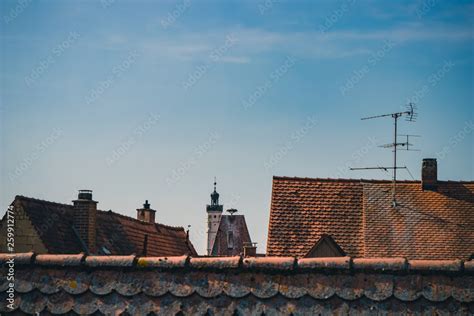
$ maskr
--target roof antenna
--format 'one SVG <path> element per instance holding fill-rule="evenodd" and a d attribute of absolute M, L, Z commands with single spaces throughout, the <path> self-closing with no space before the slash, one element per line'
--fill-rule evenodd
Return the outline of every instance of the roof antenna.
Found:
<path fill-rule="evenodd" d="M 389 117 L 393 118 L 394 122 L 394 139 L 392 143 L 378 146 L 384 148 L 393 148 L 393 167 L 377 167 L 355 168 L 350 168 L 350 170 L 370 170 L 377 169 L 386 171 L 391 168 L 392 172 L 392 206 L 395 207 L 398 205 L 396 201 L 396 189 L 397 173 L 397 169 L 404 169 L 408 170 L 407 166 L 401 167 L 397 166 L 397 147 L 404 147 L 408 151 L 418 151 L 415 149 L 410 148 L 410 146 L 414 146 L 409 142 L 409 137 L 421 137 L 418 135 L 401 135 L 397 134 L 398 130 L 398 119 L 401 117 L 405 117 L 407 121 L 411 122 L 415 122 L 417 115 L 416 108 L 415 104 L 410 102 L 407 105 L 406 111 L 379 115 L 375 116 L 367 117 L 362 118 L 361 120 L 366 120 L 380 118 L 385 117 Z M 397 136 L 406 136 L 406 142 L 398 142 Z"/>

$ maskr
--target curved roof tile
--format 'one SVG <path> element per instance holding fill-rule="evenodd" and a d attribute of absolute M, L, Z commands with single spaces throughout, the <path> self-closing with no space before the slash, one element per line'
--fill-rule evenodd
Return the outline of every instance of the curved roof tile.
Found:
<path fill-rule="evenodd" d="M 474 303 L 474 272 L 463 268 L 468 262 L 456 261 L 431 261 L 407 260 L 403 258 L 355 259 L 349 258 L 327 258 L 323 260 L 284 258 L 252 258 L 251 263 L 239 257 L 198 258 L 180 257 L 154 258 L 127 256 L 116 256 L 104 257 L 94 265 L 90 264 L 96 257 L 79 260 L 75 257 L 61 255 L 39 256 L 32 254 L 0 255 L 1 274 L 6 273 L 8 268 L 8 258 L 20 258 L 15 267 L 15 295 L 14 310 L 29 313 L 47 312 L 52 313 L 66 313 L 72 311 L 80 314 L 113 313 L 145 314 L 151 312 L 167 314 L 171 313 L 198 314 L 212 313 L 229 314 L 236 312 L 244 314 L 261 313 L 336 313 L 384 313 L 388 311 L 396 311 L 402 313 L 429 310 L 434 313 L 442 313 L 458 311 L 467 313 Z M 12 312 L 5 304 L 8 285 L 4 277 L 0 282 L 0 313 Z M 139 260 L 151 263 L 145 270 Z"/>

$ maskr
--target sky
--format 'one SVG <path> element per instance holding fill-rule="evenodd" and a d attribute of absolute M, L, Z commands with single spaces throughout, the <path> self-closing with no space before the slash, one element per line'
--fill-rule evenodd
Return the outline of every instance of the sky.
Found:
<path fill-rule="evenodd" d="M 146 198 L 157 211 L 157 221 L 168 225 L 190 227 L 191 240 L 200 254 L 206 252 L 206 210 L 215 177 L 223 209 L 236 208 L 246 219 L 252 239 L 257 242 L 258 252 L 265 252 L 273 176 L 391 179 L 391 174 L 383 171 L 350 171 L 349 167 L 392 166 L 392 151 L 377 146 L 393 142 L 393 122 L 390 118 L 362 121 L 361 117 L 403 111 L 409 102 L 417 104 L 417 122 L 399 121 L 399 133 L 417 135 L 409 140 L 420 151 L 399 152 L 398 165 L 407 166 L 410 172 L 399 171 L 399 179 L 419 179 L 422 158 L 438 158 L 438 178 L 445 180 L 473 180 L 474 80 L 473 62 L 474 44 L 474 5 L 472 1 L 281 1 L 267 0 L 245 1 L 139 1 L 117 0 L 83 1 L 40 1 L 19 0 L 0 2 L 0 88 L 0 206 L 6 210 L 16 194 L 70 204 L 79 189 L 91 189 L 100 209 L 113 211 L 134 217 Z"/>

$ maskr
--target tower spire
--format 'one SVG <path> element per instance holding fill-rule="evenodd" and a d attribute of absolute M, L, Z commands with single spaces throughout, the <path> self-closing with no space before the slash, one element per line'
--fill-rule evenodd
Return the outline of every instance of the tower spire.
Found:
<path fill-rule="evenodd" d="M 217 193 L 216 188 L 216 183 L 217 185 L 216 179 L 214 176 L 214 190 L 211 194 L 211 206 L 215 206 L 219 205 L 219 193 Z"/>
<path fill-rule="evenodd" d="M 219 194 L 216 188 L 217 182 L 214 176 L 214 191 L 210 194 L 211 200 L 211 204 L 206 206 L 208 226 L 207 236 L 208 234 L 207 247 L 207 252 L 209 256 L 212 252 L 212 248 L 213 250 L 214 243 L 219 226 L 221 217 L 223 210 L 223 205 L 219 205 Z"/>

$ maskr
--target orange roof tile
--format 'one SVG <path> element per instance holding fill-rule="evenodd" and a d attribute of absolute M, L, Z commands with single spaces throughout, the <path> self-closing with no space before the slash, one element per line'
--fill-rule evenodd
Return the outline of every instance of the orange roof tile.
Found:
<path fill-rule="evenodd" d="M 304 257 L 320 238 L 325 234 L 330 235 L 349 256 L 360 257 L 406 257 L 412 259 L 467 259 L 474 253 L 474 182 L 439 181 L 438 191 L 422 191 L 420 181 L 402 181 L 397 184 L 397 201 L 399 205 L 395 209 L 391 205 L 391 185 L 390 181 L 372 180 L 292 178 L 285 177 L 273 177 L 273 183 L 267 251 L 268 256 L 293 256 Z"/>

